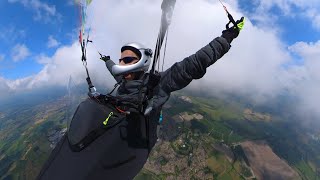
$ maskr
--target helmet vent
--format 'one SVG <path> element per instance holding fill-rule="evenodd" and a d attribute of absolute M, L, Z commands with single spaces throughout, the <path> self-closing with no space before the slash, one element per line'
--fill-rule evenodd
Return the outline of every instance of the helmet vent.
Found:
<path fill-rule="evenodd" d="M 151 57 L 153 52 L 152 51 L 151 49 L 146 49 L 145 51 L 145 55 L 146 55 Z"/>

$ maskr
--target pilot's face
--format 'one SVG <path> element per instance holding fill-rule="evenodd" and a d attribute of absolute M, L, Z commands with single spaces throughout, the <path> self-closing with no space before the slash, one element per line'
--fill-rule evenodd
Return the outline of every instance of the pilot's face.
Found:
<path fill-rule="evenodd" d="M 122 66 L 131 65 L 137 63 L 139 60 L 138 56 L 132 51 L 130 50 L 126 50 L 121 53 L 121 57 L 119 61 L 119 65 L 124 65 Z M 125 74 L 124 77 L 126 80 L 133 80 L 135 78 L 135 74 L 133 73 L 128 73 L 130 74 Z"/>
<path fill-rule="evenodd" d="M 119 65 L 131 65 L 136 63 L 136 61 L 137 63 L 139 59 L 138 57 L 133 51 L 129 50 L 126 50 L 121 53 L 121 57 L 119 61 Z"/>

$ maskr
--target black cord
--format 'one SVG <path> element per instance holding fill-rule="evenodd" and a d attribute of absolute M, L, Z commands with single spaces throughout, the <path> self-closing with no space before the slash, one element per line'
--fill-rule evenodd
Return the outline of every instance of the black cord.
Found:
<path fill-rule="evenodd" d="M 169 32 L 167 28 L 166 37 L 165 44 L 163 57 L 162 68 L 162 73 L 164 68 L 164 64 L 166 53 L 167 44 L 168 36 Z"/>

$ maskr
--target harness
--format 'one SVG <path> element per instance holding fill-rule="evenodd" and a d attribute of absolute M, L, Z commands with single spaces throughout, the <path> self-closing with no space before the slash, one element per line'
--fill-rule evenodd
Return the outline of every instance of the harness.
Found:
<path fill-rule="evenodd" d="M 136 134 L 137 136 L 133 141 L 129 141 L 125 135 L 121 135 L 122 140 L 128 140 L 128 142 L 131 146 L 139 148 L 146 148 L 150 151 L 151 149 L 149 141 L 149 118 L 147 118 L 142 114 L 137 111 L 133 111 L 133 108 L 130 108 L 131 111 L 125 110 L 119 100 L 119 99 L 112 96 L 103 95 L 99 95 L 99 96 L 88 98 L 84 101 L 78 106 L 69 126 L 67 135 L 70 147 L 73 151 L 77 152 L 81 151 L 87 147 L 96 139 L 102 135 L 107 131 L 112 128 L 126 120 L 129 125 L 133 123 L 137 125 L 129 127 L 132 128 L 128 131 L 136 131 L 132 134 Z M 143 121 L 145 124 L 145 130 L 142 126 Z"/>
<path fill-rule="evenodd" d="M 105 95 L 98 93 L 91 80 L 87 66 L 86 47 L 89 42 L 92 43 L 88 35 L 86 39 L 83 39 L 84 34 L 83 29 L 80 31 L 79 40 L 81 47 L 82 55 L 81 60 L 86 70 L 87 76 L 86 80 L 88 85 L 89 92 L 88 93 L 89 98 L 82 102 L 78 107 L 73 117 L 68 130 L 68 138 L 69 144 L 72 150 L 77 152 L 81 151 L 90 145 L 93 141 L 106 132 L 106 131 L 124 121 L 135 124 L 137 132 L 136 133 L 142 137 L 135 139 L 142 142 L 135 144 L 140 147 L 147 147 L 150 153 L 151 148 L 150 145 L 149 133 L 151 117 L 153 108 L 153 103 L 154 89 L 159 83 L 161 76 L 155 69 L 157 63 L 160 55 L 160 51 L 169 27 L 175 3 L 175 0 L 163 0 L 161 7 L 162 11 L 161 24 L 156 46 L 151 70 L 143 75 L 142 82 L 139 88 L 137 101 L 124 100 L 118 97 L 112 96 L 111 94 L 119 84 L 116 84 L 114 89 L 109 94 Z M 102 53 L 98 52 L 102 58 Z M 142 126 L 143 122 L 145 126 Z"/>
<path fill-rule="evenodd" d="M 105 102 L 105 98 L 101 95 L 94 98 L 89 98 L 84 101 L 78 106 L 68 129 L 68 139 L 70 147 L 73 151 L 79 152 L 88 146 L 97 138 L 103 134 L 109 129 L 115 126 L 121 122 L 125 117 L 123 114 L 119 113 L 115 107 L 109 103 Z"/>

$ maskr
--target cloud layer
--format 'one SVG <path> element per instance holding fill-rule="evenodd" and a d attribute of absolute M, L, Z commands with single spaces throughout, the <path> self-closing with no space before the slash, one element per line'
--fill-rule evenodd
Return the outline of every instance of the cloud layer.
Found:
<path fill-rule="evenodd" d="M 320 92 L 320 75 L 319 71 L 320 65 L 320 41 L 315 43 L 311 43 L 299 42 L 289 47 L 290 51 L 294 52 L 304 60 L 303 66 L 298 66 L 289 70 L 291 71 L 298 83 L 291 87 L 293 91 L 295 91 L 298 96 L 301 103 L 301 107 L 306 113 L 311 111 L 316 113 L 320 115 L 320 110 L 318 107 L 320 101 L 320 97 L 318 93 Z"/>
<path fill-rule="evenodd" d="M 48 38 L 47 46 L 48 48 L 52 48 L 56 47 L 60 45 L 60 41 L 59 43 L 51 34 Z"/>
<path fill-rule="evenodd" d="M 301 103 L 296 106 L 307 111 L 311 111 L 319 114 L 317 104 L 320 100 L 317 92 L 320 92 L 320 77 L 317 71 L 320 67 L 319 57 L 320 47 L 320 42 L 299 42 L 289 47 L 284 44 L 273 29 L 263 29 L 253 25 L 248 16 L 245 27 L 237 39 L 233 41 L 231 50 L 213 66 L 208 68 L 207 73 L 203 79 L 195 81 L 188 87 L 198 91 L 202 90 L 208 92 L 234 93 L 244 95 L 258 103 L 267 103 L 275 99 L 281 94 L 286 93 L 298 97 Z M 88 22 L 91 26 L 92 32 L 90 36 L 94 43 L 88 45 L 88 67 L 92 76 L 93 83 L 99 82 L 104 85 L 98 88 L 101 92 L 112 87 L 115 82 L 105 67 L 103 62 L 99 60 L 97 50 L 106 55 L 110 55 L 115 61 L 119 58 L 121 46 L 126 43 L 136 41 L 154 49 L 158 31 L 161 13 L 160 6 L 160 1 L 141 0 L 137 1 L 123 0 L 124 1 L 111 0 L 107 1 L 93 1 L 88 10 Z M 221 34 L 228 20 L 223 9 L 219 3 L 202 0 L 177 1 L 170 29 L 166 56 L 165 69 L 169 68 L 172 64 L 192 54 Z M 31 89 L 47 85 L 66 85 L 70 74 L 76 83 L 85 82 L 86 74 L 81 62 L 81 52 L 77 40 L 70 46 L 60 46 L 52 57 L 41 55 L 37 56 L 37 61 L 45 66 L 37 75 L 13 81 L 0 80 L 5 83 L 0 89 L 5 90 L 22 90 L 26 88 Z M 316 1 L 308 1 L 309 5 L 303 1 L 270 0 L 262 0 L 258 5 L 258 10 L 268 12 L 272 7 L 277 6 L 281 8 L 285 14 L 289 14 L 293 11 L 292 7 L 296 6 L 309 12 L 318 5 Z M 229 1 L 228 8 L 234 17 L 241 17 L 242 13 L 237 6 L 236 1 Z M 298 65 L 293 55 L 301 58 L 303 63 Z M 313 23 L 318 27 L 316 18 Z M 269 18 L 264 16 L 260 12 L 261 18 Z M 317 16 L 317 11 L 311 16 Z"/>

